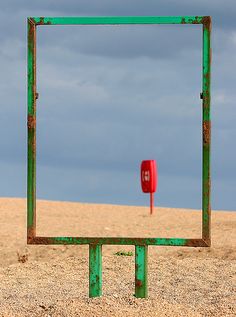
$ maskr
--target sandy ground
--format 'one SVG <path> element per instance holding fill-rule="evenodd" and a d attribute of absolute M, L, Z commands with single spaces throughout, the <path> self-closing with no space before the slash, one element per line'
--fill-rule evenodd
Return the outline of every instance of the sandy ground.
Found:
<path fill-rule="evenodd" d="M 103 297 L 92 299 L 88 298 L 88 246 L 26 246 L 26 203 L 25 199 L 0 198 L 0 316 L 8 317 L 19 316 L 86 316 L 161 316 L 236 316 L 236 212 L 212 212 L 212 248 L 150 247 L 148 261 L 149 299 L 138 299 L 134 297 L 134 256 L 118 256 L 113 254 L 120 250 L 135 251 L 133 246 L 103 246 Z M 79 203 L 37 201 L 37 235 L 99 236 L 168 237 L 200 238 L 201 229 L 201 213 L 195 210 L 156 208 L 153 216 L 149 216 L 149 209 L 144 207 L 83 204 Z"/>

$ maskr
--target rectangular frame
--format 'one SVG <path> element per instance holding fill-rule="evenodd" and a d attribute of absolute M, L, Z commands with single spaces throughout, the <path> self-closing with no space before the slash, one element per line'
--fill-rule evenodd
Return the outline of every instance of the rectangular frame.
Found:
<path fill-rule="evenodd" d="M 128 17 L 125 16 L 121 17 L 32 17 L 28 18 L 28 117 L 27 121 L 28 129 L 28 164 L 27 187 L 27 244 L 64 244 L 73 245 L 77 244 L 102 245 L 125 245 L 146 246 L 150 245 L 171 246 L 206 247 L 211 246 L 211 206 L 210 202 L 211 192 L 210 163 L 211 137 L 210 103 L 211 57 L 211 17 L 207 16 L 200 16 L 148 17 Z M 202 144 L 203 148 L 202 165 L 202 237 L 197 239 L 173 238 L 156 238 L 102 237 L 41 237 L 36 235 L 36 100 L 38 96 L 36 88 L 36 27 L 43 25 L 129 25 L 132 24 L 203 24 L 202 83 L 202 91 L 201 95 L 202 101 Z"/>

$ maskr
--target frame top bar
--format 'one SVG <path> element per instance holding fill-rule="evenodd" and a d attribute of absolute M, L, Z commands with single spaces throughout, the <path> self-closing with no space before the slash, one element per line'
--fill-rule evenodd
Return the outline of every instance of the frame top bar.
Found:
<path fill-rule="evenodd" d="M 211 19 L 210 16 L 120 16 L 106 17 L 101 16 L 97 17 L 29 17 L 28 19 L 32 22 L 37 25 L 103 25 L 140 24 L 210 24 Z"/>

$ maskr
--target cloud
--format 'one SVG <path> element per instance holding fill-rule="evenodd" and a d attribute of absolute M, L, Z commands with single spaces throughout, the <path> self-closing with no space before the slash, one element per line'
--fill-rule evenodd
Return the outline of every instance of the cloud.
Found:
<path fill-rule="evenodd" d="M 136 26 L 62 26 L 38 27 L 37 36 L 38 48 L 42 47 L 46 53 L 46 51 L 53 54 L 56 49 L 58 55 L 58 46 L 63 45 L 68 54 L 76 54 L 81 53 L 86 55 L 101 56 L 108 58 L 118 58 L 129 59 L 141 57 L 145 57 L 167 59 L 177 57 L 187 51 L 191 55 L 195 51 L 199 51 L 201 46 L 202 37 L 201 27 L 198 25 L 191 26 L 187 25 L 165 25 L 151 26 L 145 25 L 143 26 L 140 25 Z"/>
<path fill-rule="evenodd" d="M 25 10 L 32 11 L 37 15 L 41 16 L 43 11 L 46 11 L 54 15 L 56 11 L 58 15 L 64 15 L 129 15 L 198 15 L 211 15 L 215 16 L 215 20 L 224 27 L 230 27 L 235 24 L 234 20 L 235 10 L 235 4 L 234 0 L 229 0 L 223 4 L 221 0 L 211 0 L 207 1 L 201 0 L 194 0 L 190 2 L 187 0 L 181 0 L 177 2 L 172 0 L 161 0 L 157 2 L 154 0 L 141 1 L 143 0 L 122 0 L 118 2 L 117 1 L 101 0 L 99 2 L 95 0 L 85 1 L 87 0 L 68 0 L 66 3 L 62 0 L 57 0 L 56 6 L 54 1 L 50 0 L 42 0 L 39 2 L 34 2 L 26 0 L 19 2 L 15 0 L 10 0 L 12 1 L 5 2 L 1 5 L 3 12 L 10 14 L 14 8 L 14 12 L 21 12 Z"/>

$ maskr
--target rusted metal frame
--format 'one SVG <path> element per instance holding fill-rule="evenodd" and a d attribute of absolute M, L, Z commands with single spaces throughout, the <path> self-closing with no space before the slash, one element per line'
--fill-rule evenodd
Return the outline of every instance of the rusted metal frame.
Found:
<path fill-rule="evenodd" d="M 210 117 L 211 88 L 210 83 L 211 85 L 211 17 L 206 17 L 203 24 L 203 67 L 202 90 L 202 96 L 203 100 L 202 104 L 203 118 L 202 130 L 203 148 L 203 154 L 202 177 L 202 238 L 206 243 L 209 247 L 211 244 L 211 202 L 210 204 L 211 196 L 211 175 L 210 171 L 211 141 L 211 115 Z"/>
<path fill-rule="evenodd" d="M 148 245 L 204 247 L 210 245 L 210 32 L 211 22 L 210 17 L 91 17 L 87 18 L 83 17 L 70 18 L 29 18 L 28 21 L 28 163 L 27 214 L 27 240 L 29 244 L 89 244 L 93 243 L 98 244 L 118 244 L 139 245 L 141 244 Z M 36 89 L 36 25 L 65 24 L 161 24 L 203 24 L 203 186 L 202 239 L 162 238 L 119 238 L 113 237 L 109 238 L 71 237 L 36 237 L 36 197 L 35 193 L 36 175 L 36 103 L 37 96 Z"/>
<path fill-rule="evenodd" d="M 202 239 L 193 239 L 171 238 L 146 238 L 116 237 L 36 237 L 29 243 L 33 244 L 50 245 L 64 245 L 66 244 L 71 245 L 90 244 L 113 245 L 146 245 L 167 246 L 171 246 L 203 247 L 207 246 L 206 242 Z"/>
<path fill-rule="evenodd" d="M 124 16 L 120 17 L 116 16 L 110 17 L 33 17 L 34 21 L 37 25 L 114 25 L 119 24 L 117 25 L 128 24 L 203 24 L 205 16 Z"/>
<path fill-rule="evenodd" d="M 100 244 L 89 244 L 89 297 L 97 297 L 102 295 L 102 245 Z"/>
<path fill-rule="evenodd" d="M 28 26 L 28 86 L 28 118 L 27 122 L 28 128 L 28 160 L 27 183 L 27 240 L 29 243 L 33 240 L 36 235 L 36 96 L 36 32 L 36 25 L 33 20 L 29 17 L 27 26 Z"/>
<path fill-rule="evenodd" d="M 135 296 L 138 298 L 144 298 L 148 297 L 148 246 L 146 245 L 136 245 L 135 248 Z"/>

